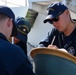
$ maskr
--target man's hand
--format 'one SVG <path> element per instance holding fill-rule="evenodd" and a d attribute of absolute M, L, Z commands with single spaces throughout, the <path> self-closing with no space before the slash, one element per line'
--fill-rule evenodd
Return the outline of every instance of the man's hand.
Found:
<path fill-rule="evenodd" d="M 68 53 L 67 50 L 66 50 L 62 48 L 59 49 L 56 45 L 48 45 L 48 48 L 53 49 L 55 49 L 63 51 Z"/>
<path fill-rule="evenodd" d="M 60 49 L 55 45 L 48 45 L 48 48 L 53 49 Z"/>

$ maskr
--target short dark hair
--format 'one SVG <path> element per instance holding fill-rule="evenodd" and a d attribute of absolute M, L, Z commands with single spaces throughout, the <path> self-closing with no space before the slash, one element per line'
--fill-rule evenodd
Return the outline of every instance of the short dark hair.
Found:
<path fill-rule="evenodd" d="M 2 20 L 8 18 L 8 16 L 2 13 L 0 13 L 0 20 Z"/>

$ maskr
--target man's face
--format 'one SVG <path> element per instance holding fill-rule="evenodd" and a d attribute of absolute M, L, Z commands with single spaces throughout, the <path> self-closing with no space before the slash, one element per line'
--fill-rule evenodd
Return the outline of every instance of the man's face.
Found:
<path fill-rule="evenodd" d="M 8 32 L 7 37 L 9 38 L 10 37 L 12 33 L 13 25 L 12 19 L 8 18 L 7 21 L 7 34 Z"/>
<path fill-rule="evenodd" d="M 67 30 L 68 24 L 68 18 L 69 18 L 67 13 L 66 12 L 65 10 L 62 14 L 57 17 L 57 21 L 53 21 L 53 26 L 57 29 L 62 32 L 65 32 L 66 28 Z"/>

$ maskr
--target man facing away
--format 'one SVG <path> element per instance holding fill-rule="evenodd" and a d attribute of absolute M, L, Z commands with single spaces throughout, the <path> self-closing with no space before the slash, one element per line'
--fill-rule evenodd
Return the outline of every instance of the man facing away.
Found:
<path fill-rule="evenodd" d="M 25 54 L 21 48 L 15 45 L 10 43 L 8 40 L 9 37 L 12 36 L 16 36 L 18 34 L 17 30 L 15 26 L 15 16 L 12 10 L 8 7 L 4 6 L 0 6 L 0 75 L 35 75 L 32 70 L 32 66 L 28 59 L 27 58 Z"/>
<path fill-rule="evenodd" d="M 30 32 L 31 28 L 31 24 L 30 23 L 26 18 L 18 16 L 15 20 L 17 29 L 18 31 L 18 35 L 12 38 L 11 39 L 11 36 L 9 40 L 15 44 L 21 47 L 26 55 L 28 56 L 27 46 L 28 34 Z"/>

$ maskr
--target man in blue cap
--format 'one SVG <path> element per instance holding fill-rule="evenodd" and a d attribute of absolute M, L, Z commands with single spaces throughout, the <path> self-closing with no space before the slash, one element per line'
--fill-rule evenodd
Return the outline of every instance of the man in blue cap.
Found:
<path fill-rule="evenodd" d="M 0 75 L 35 75 L 32 70 L 32 65 L 31 64 L 24 53 L 21 48 L 15 45 L 10 43 L 7 39 L 11 36 L 15 36 L 19 33 L 18 32 L 15 26 L 15 16 L 12 10 L 8 7 L 4 6 L 0 6 Z"/>
<path fill-rule="evenodd" d="M 68 52 L 69 53 L 75 56 L 76 56 L 76 25 L 75 20 L 71 19 L 70 13 L 68 9 L 63 3 L 59 2 L 53 2 L 55 3 L 50 4 L 47 9 L 47 16 L 44 21 L 44 23 L 48 23 L 47 22 L 54 26 L 54 27 L 51 32 L 49 32 L 45 39 L 40 42 L 38 46 L 39 47 L 45 47 L 58 49 L 61 48 L 66 49 Z"/>
<path fill-rule="evenodd" d="M 18 30 L 18 35 L 14 37 L 14 44 L 15 44 L 21 47 L 27 56 L 27 47 L 28 33 L 29 33 L 31 29 L 31 25 L 30 22 L 23 17 L 17 17 L 15 21 L 16 21 L 16 26 Z"/>

